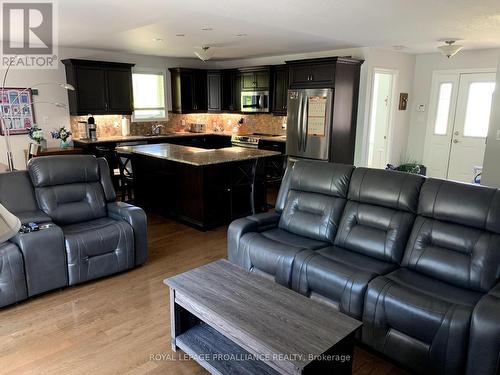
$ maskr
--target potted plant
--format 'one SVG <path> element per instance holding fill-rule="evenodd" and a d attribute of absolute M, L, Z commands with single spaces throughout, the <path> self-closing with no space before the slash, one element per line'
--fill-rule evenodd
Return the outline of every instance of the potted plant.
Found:
<path fill-rule="evenodd" d="M 62 127 L 58 130 L 52 131 L 51 134 L 53 139 L 59 139 L 60 141 L 60 147 L 62 148 L 66 148 L 72 146 L 71 141 L 69 141 L 70 136 L 71 137 L 72 133 L 64 127 Z"/>
<path fill-rule="evenodd" d="M 32 127 L 28 129 L 28 135 L 30 139 L 31 139 L 41 146 L 42 149 L 46 149 L 46 141 L 44 137 L 43 131 L 39 128 L 37 124 L 33 124 L 33 126 Z"/>

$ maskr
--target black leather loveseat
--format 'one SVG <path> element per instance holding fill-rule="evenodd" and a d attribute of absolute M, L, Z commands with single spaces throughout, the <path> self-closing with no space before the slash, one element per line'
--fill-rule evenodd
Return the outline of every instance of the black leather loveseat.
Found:
<path fill-rule="evenodd" d="M 318 162 L 299 161 L 287 170 L 279 194 L 275 212 L 255 215 L 234 221 L 228 230 L 228 259 L 234 263 L 273 279 L 277 282 L 307 296 L 321 300 L 364 323 L 360 336 L 362 342 L 418 373 L 451 374 L 497 374 L 500 355 L 500 192 L 496 189 L 422 177 L 405 173 Z"/>
<path fill-rule="evenodd" d="M 129 269 L 145 263 L 147 259 L 147 222 L 145 212 L 138 207 L 115 201 L 116 197 L 111 181 L 106 160 L 84 155 L 42 157 L 32 159 L 28 165 L 28 170 L 0 174 L 0 203 L 20 219 L 22 223 L 35 222 L 41 224 L 50 222 L 50 227 L 34 232 L 18 234 L 9 241 L 0 245 L 0 307 L 8 305 L 48 291 L 83 282 Z"/>

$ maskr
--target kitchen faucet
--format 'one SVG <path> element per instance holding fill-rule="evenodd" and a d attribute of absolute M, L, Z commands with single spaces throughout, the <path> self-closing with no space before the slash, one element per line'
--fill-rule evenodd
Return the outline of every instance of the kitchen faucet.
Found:
<path fill-rule="evenodd" d="M 151 133 L 154 135 L 160 135 L 161 129 L 162 128 L 164 128 L 164 125 L 160 124 L 153 124 L 152 126 Z"/>

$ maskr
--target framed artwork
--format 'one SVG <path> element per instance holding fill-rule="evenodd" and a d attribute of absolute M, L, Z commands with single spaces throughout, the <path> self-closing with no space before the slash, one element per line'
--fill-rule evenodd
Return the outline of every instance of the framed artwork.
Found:
<path fill-rule="evenodd" d="M 27 134 L 35 122 L 33 102 L 31 89 L 26 90 L 25 88 L 5 88 L 4 90 L 0 89 L 0 102 L 1 118 L 0 135 L 5 135 L 7 126 L 9 129 L 10 135 Z"/>

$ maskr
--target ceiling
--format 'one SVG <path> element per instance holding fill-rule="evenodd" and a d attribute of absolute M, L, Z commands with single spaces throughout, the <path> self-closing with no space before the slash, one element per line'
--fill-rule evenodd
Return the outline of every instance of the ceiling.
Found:
<path fill-rule="evenodd" d="M 406 46 L 401 50 L 413 53 L 434 52 L 443 39 L 457 39 L 468 49 L 500 47 L 500 0 L 281 0 L 142 0 L 138 1 L 110 0 L 73 0 L 59 2 L 59 26 L 60 46 L 114 50 L 151 55 L 179 57 L 194 57 L 193 50 L 204 45 L 213 46 L 215 59 L 226 59 L 311 52 L 353 47 L 369 47 L 392 48 L 396 46 Z"/>

